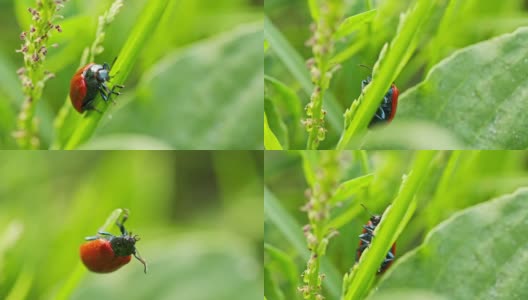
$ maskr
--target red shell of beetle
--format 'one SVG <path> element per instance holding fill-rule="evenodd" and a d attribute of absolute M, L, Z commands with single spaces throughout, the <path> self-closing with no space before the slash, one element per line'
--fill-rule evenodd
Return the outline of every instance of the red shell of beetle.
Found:
<path fill-rule="evenodd" d="M 88 241 L 80 246 L 80 256 L 83 263 L 90 271 L 98 273 L 109 273 L 114 271 L 129 263 L 131 259 L 131 255 L 125 256 L 116 256 L 109 241 L 105 239 L 96 239 L 98 240 Z"/>
<path fill-rule="evenodd" d="M 391 122 L 394 117 L 395 116 L 398 102 L 399 91 L 395 85 L 393 83 L 391 87 L 393 92 L 392 95 L 392 108 L 391 113 L 388 119 L 388 122 Z"/>
<path fill-rule="evenodd" d="M 75 109 L 80 113 L 84 112 L 83 106 L 87 92 L 87 87 L 85 79 L 83 74 L 85 70 L 91 67 L 95 63 L 90 63 L 85 66 L 80 68 L 74 75 L 71 80 L 70 85 L 70 96 L 71 102 Z"/>

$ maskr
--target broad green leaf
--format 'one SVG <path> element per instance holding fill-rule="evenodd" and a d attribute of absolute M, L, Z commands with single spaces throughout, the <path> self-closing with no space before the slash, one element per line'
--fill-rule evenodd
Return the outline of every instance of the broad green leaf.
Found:
<path fill-rule="evenodd" d="M 400 121 L 392 123 L 388 126 L 378 126 L 374 127 L 368 132 L 363 141 L 362 148 L 367 149 L 432 149 L 439 150 L 464 149 L 463 143 L 457 140 L 450 131 L 437 125 L 425 122 L 416 122 Z"/>
<path fill-rule="evenodd" d="M 177 149 L 263 149 L 263 122 L 258 122 L 263 112 L 262 98 L 263 92 L 262 23 L 243 24 L 236 29 L 196 44 L 184 50 L 170 53 L 160 61 L 140 80 L 139 91 L 141 99 L 132 102 L 114 115 L 101 132 L 108 133 L 122 132 L 124 128 L 136 134 L 148 135 L 163 141 Z"/>
<path fill-rule="evenodd" d="M 268 150 L 282 150 L 282 147 L 278 139 L 273 132 L 269 126 L 266 114 L 264 114 L 264 141 L 265 149 Z"/>
<path fill-rule="evenodd" d="M 404 289 L 400 290 L 387 292 L 381 292 L 368 299 L 371 300 L 425 300 L 423 299 L 432 300 L 449 300 L 449 298 L 446 298 L 432 292 L 423 290 L 411 290 Z"/>
<path fill-rule="evenodd" d="M 341 23 L 334 35 L 336 39 L 342 38 L 358 30 L 366 23 L 371 21 L 375 17 L 377 10 L 373 9 L 347 18 Z"/>
<path fill-rule="evenodd" d="M 173 150 L 173 148 L 169 145 L 160 140 L 148 136 L 131 134 L 112 134 L 100 137 L 96 137 L 90 140 L 85 144 L 84 144 L 78 149 L 87 150 Z"/>
<path fill-rule="evenodd" d="M 434 229 L 419 248 L 397 261 L 379 286 L 378 291 L 387 292 L 393 289 L 414 289 L 427 290 L 449 299 L 528 299 L 528 285 L 525 279 L 526 272 L 528 241 L 528 188 L 522 188 L 514 193 L 469 208 L 458 213 Z"/>
<path fill-rule="evenodd" d="M 426 80 L 403 95 L 400 102 L 397 119 L 426 120 L 449 130 L 469 148 L 486 149 L 528 149 L 528 119 L 525 114 L 528 109 L 528 55 L 528 28 L 526 27 L 511 33 L 469 47 L 456 52 L 432 69 Z"/>
<path fill-rule="evenodd" d="M 334 204 L 345 200 L 364 188 L 369 185 L 373 178 L 374 178 L 373 174 L 370 174 L 351 179 L 340 184 L 329 201 L 329 203 Z"/>

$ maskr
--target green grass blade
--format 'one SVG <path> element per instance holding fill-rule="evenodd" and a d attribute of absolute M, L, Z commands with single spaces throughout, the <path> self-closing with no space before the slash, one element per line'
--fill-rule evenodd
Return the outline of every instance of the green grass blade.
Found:
<path fill-rule="evenodd" d="M 288 283 L 288 288 L 286 292 L 288 295 L 287 299 L 292 300 L 297 299 L 299 294 L 297 290 L 299 283 L 299 272 L 292 257 L 283 251 L 265 242 L 264 247 L 264 251 L 268 254 L 272 261 L 276 264 L 278 268 L 281 272 Z"/>
<path fill-rule="evenodd" d="M 335 38 L 338 39 L 345 37 L 350 34 L 362 28 L 364 24 L 373 20 L 377 12 L 376 8 L 347 18 L 343 21 L 339 27 L 334 35 Z"/>
<path fill-rule="evenodd" d="M 415 50 L 418 33 L 422 25 L 427 19 L 433 7 L 434 2 L 427 0 L 419 0 L 411 11 L 401 17 L 400 25 L 396 36 L 388 47 L 387 43 L 380 53 L 379 59 L 373 69 L 373 80 L 365 89 L 363 94 L 357 100 L 360 104 L 354 114 L 347 116 L 349 122 L 349 126 L 345 130 L 336 148 L 341 150 L 348 147 L 352 137 L 362 135 L 367 129 L 368 125 L 380 103 L 401 70 Z"/>
<path fill-rule="evenodd" d="M 344 182 L 339 185 L 336 190 L 332 196 L 329 200 L 329 204 L 334 205 L 340 202 L 345 200 L 360 191 L 364 188 L 368 186 L 374 177 L 373 173 L 363 176 L 351 179 Z"/>
<path fill-rule="evenodd" d="M 369 248 L 363 252 L 358 264 L 354 269 L 349 279 L 349 285 L 346 293 L 344 299 L 347 300 L 359 299 L 367 293 L 369 286 L 379 267 L 393 243 L 396 239 L 399 231 L 401 231 L 404 225 L 400 225 L 405 221 L 410 219 L 409 210 L 414 210 L 416 204 L 413 204 L 415 195 L 428 173 L 430 164 L 436 153 L 435 151 L 422 151 L 417 153 L 409 174 L 403 181 L 400 190 L 393 203 L 384 213 L 381 222 L 376 229 L 374 233 L 376 238 Z"/>

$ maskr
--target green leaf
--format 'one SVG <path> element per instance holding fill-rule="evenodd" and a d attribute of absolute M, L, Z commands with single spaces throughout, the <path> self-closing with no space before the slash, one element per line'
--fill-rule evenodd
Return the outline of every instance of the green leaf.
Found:
<path fill-rule="evenodd" d="M 365 135 L 362 146 L 363 149 L 431 149 L 441 150 L 464 149 L 464 144 L 455 138 L 452 132 L 435 124 L 421 121 L 417 122 L 401 121 L 390 123 L 390 126 L 378 126 L 373 128 Z"/>
<path fill-rule="evenodd" d="M 148 136 L 131 134 L 111 134 L 100 137 L 95 137 L 83 145 L 78 149 L 87 150 L 172 150 L 174 148 L 160 140 Z"/>
<path fill-rule="evenodd" d="M 308 3 L 310 11 L 311 16 L 314 21 L 318 21 L 320 16 L 320 9 L 319 5 L 318 0 L 308 0 Z"/>
<path fill-rule="evenodd" d="M 282 150 L 282 147 L 279 141 L 275 135 L 270 128 L 268 122 L 267 117 L 265 112 L 264 115 L 264 143 L 266 150 Z"/>
<path fill-rule="evenodd" d="M 302 157 L 303 161 L 302 165 L 303 169 L 303 173 L 306 181 L 310 187 L 314 187 L 316 183 L 316 173 L 315 166 L 318 159 L 319 152 L 313 151 L 302 151 L 298 153 L 300 153 Z"/>
<path fill-rule="evenodd" d="M 301 102 L 295 91 L 283 83 L 276 79 L 265 74 L 264 78 L 266 83 L 272 86 L 275 93 L 273 100 L 277 100 L 276 103 L 279 102 L 283 105 L 289 115 L 291 115 L 294 123 L 300 123 L 302 112 Z"/>
<path fill-rule="evenodd" d="M 288 129 L 285 123 L 284 123 L 274 102 L 266 96 L 264 96 L 264 103 L 265 123 L 267 120 L 267 125 L 271 131 L 276 137 L 281 145 L 283 145 L 281 148 L 289 149 Z M 266 134 L 266 131 L 263 133 Z"/>
<path fill-rule="evenodd" d="M 523 188 L 513 193 L 469 208 L 456 214 L 433 230 L 419 248 L 397 261 L 380 285 L 378 290 L 387 292 L 394 289 L 418 289 L 427 290 L 449 299 L 528 299 L 528 285 L 525 279 L 526 267 L 528 260 L 526 253 L 528 246 L 528 227 L 526 223 L 528 216 L 528 188 Z"/>
<path fill-rule="evenodd" d="M 154 137 L 178 149 L 263 149 L 263 123 L 256 121 L 262 117 L 263 109 L 263 98 L 262 23 L 251 23 L 241 25 L 235 29 L 196 44 L 188 48 L 170 53 L 145 73 L 138 87 L 139 101 L 134 101 L 113 115 L 112 120 L 106 123 L 104 133 L 121 133 L 124 128 L 134 133 Z"/>
<path fill-rule="evenodd" d="M 337 204 L 337 203 L 345 200 L 358 192 L 370 184 L 375 175 L 369 174 L 363 176 L 351 179 L 340 184 L 329 201 L 330 204 Z"/>
<path fill-rule="evenodd" d="M 297 289 L 299 286 L 299 272 L 292 257 L 283 251 L 269 244 L 265 243 L 264 246 L 265 253 L 270 257 L 272 262 L 276 265 L 278 270 L 282 273 L 288 284 L 289 289 L 286 292 L 289 294 L 287 298 L 288 300 L 292 300 L 297 299 L 297 295 L 299 295 Z"/>
<path fill-rule="evenodd" d="M 289 87 L 275 78 L 266 75 L 264 76 L 265 82 L 265 102 L 267 98 L 273 102 L 273 106 L 282 113 L 284 122 L 280 121 L 288 127 L 285 129 L 288 133 L 288 149 L 298 149 L 297 145 L 302 145 L 304 148 L 304 143 L 305 130 L 301 123 L 302 113 L 301 101 L 297 95 L 297 93 Z M 271 125 L 271 117 L 267 110 L 268 116 Z M 273 126 L 270 127 L 276 132 Z M 279 140 L 283 141 L 280 136 Z"/>
<path fill-rule="evenodd" d="M 334 35 L 336 39 L 342 38 L 362 28 L 364 24 L 371 21 L 376 16 L 377 10 L 373 9 L 347 18 L 341 23 Z"/>
<path fill-rule="evenodd" d="M 397 119 L 426 120 L 450 131 L 470 149 L 528 149 L 528 121 L 526 117 L 528 93 L 528 28 L 524 27 L 512 33 L 462 49 L 433 68 L 426 80 L 402 96 Z"/>
<path fill-rule="evenodd" d="M 284 295 L 280 289 L 278 283 L 272 275 L 272 272 L 270 271 L 268 266 L 264 266 L 264 291 L 266 295 L 268 295 L 269 299 L 272 300 L 284 300 Z"/>

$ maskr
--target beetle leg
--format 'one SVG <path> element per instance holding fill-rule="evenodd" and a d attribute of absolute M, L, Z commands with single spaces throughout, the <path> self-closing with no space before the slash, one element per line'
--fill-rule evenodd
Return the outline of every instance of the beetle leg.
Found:
<path fill-rule="evenodd" d="M 123 235 L 128 235 L 128 233 L 126 229 L 123 224 L 128 218 L 128 213 L 126 212 L 123 216 L 121 221 L 117 220 L 116 223 L 120 230 Z"/>
<path fill-rule="evenodd" d="M 99 236 L 100 235 L 107 236 L 114 236 L 113 234 L 106 232 L 102 231 L 98 231 Z"/>
<path fill-rule="evenodd" d="M 93 103 L 94 99 L 92 99 L 86 102 L 82 105 L 83 110 L 94 110 L 102 114 L 102 112 L 93 106 Z"/>
<path fill-rule="evenodd" d="M 378 106 L 378 111 L 375 116 L 380 119 L 383 120 L 387 119 L 386 118 L 386 115 L 384 110 L 383 110 L 381 106 L 379 108 Z"/>
<path fill-rule="evenodd" d="M 111 89 L 110 89 L 103 83 L 99 88 L 101 95 L 105 101 L 108 101 L 109 97 L 111 99 L 114 105 L 115 104 L 117 103 L 112 99 L 110 97 L 111 94 L 120 95 L 120 93 L 113 90 L 117 87 L 115 86 Z M 121 86 L 116 86 L 119 87 Z"/>
<path fill-rule="evenodd" d="M 363 227 L 368 233 L 372 234 L 375 229 L 368 225 L 363 225 Z"/>
<path fill-rule="evenodd" d="M 363 234 L 359 236 L 360 240 L 364 242 L 365 243 L 369 243 L 371 242 L 371 238 L 370 236 L 366 234 Z"/>
<path fill-rule="evenodd" d="M 101 96 L 106 103 L 108 100 L 108 94 L 107 89 L 109 89 L 105 86 L 103 84 L 102 86 L 98 88 L 99 92 L 100 92 Z"/>
<path fill-rule="evenodd" d="M 85 240 L 89 241 L 96 240 L 100 238 L 99 236 L 91 236 L 89 237 L 85 237 Z"/>
<path fill-rule="evenodd" d="M 110 91 L 109 92 L 109 93 L 117 95 L 120 95 L 121 93 L 117 91 L 114 90 L 117 88 L 124 88 L 124 85 L 116 85 L 118 84 L 114 85 Z"/>

